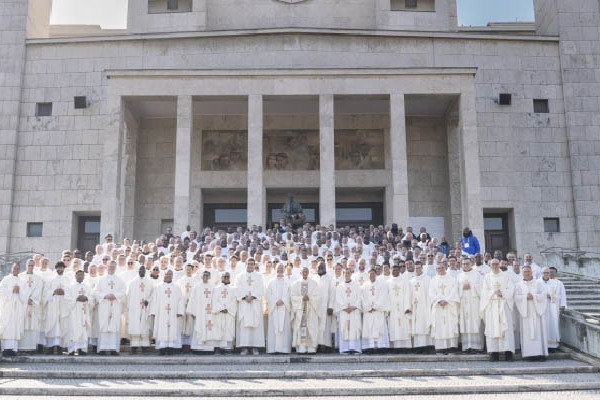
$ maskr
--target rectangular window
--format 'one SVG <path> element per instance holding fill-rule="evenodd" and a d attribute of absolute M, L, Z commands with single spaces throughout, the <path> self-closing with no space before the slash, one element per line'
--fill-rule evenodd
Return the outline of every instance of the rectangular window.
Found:
<path fill-rule="evenodd" d="M 31 223 L 27 223 L 27 237 L 42 237 L 43 225 L 43 223 L 39 222 L 29 222 Z"/>
<path fill-rule="evenodd" d="M 484 230 L 496 230 L 500 231 L 504 229 L 503 222 L 503 218 L 501 217 L 485 217 L 484 220 Z"/>
<path fill-rule="evenodd" d="M 51 116 L 52 114 L 52 103 L 50 102 L 42 102 L 40 103 L 36 103 L 36 116 L 38 117 L 47 116 Z"/>
<path fill-rule="evenodd" d="M 163 13 L 169 13 L 192 12 L 192 4 L 193 0 L 148 0 L 148 14 Z"/>
<path fill-rule="evenodd" d="M 534 113 L 549 113 L 549 106 L 548 99 L 534 99 L 533 102 L 534 109 Z"/>
<path fill-rule="evenodd" d="M 177 0 L 167 0 L 167 9 L 170 10 L 178 10 L 179 6 L 179 1 Z"/>
<path fill-rule="evenodd" d="M 559 218 L 544 218 L 544 232 L 551 233 L 561 232 L 560 231 Z"/>
<path fill-rule="evenodd" d="M 233 208 L 229 209 L 228 207 L 224 209 L 215 209 L 215 223 L 219 224 L 236 223 L 241 223 L 247 221 L 247 208 L 241 208 L 237 209 Z"/>
<path fill-rule="evenodd" d="M 390 11 L 400 11 L 423 12 L 435 12 L 435 0 L 390 0 Z"/>
<path fill-rule="evenodd" d="M 406 8 L 410 8 L 414 9 L 418 7 L 417 0 L 405 0 L 405 6 Z"/>

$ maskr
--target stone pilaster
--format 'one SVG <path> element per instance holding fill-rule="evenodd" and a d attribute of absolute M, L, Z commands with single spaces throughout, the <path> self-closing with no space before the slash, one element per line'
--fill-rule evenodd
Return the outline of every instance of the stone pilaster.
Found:
<path fill-rule="evenodd" d="M 334 100 L 333 95 L 328 94 L 326 95 L 320 95 L 319 102 L 320 153 L 320 182 L 319 199 L 320 221 L 320 225 L 335 225 L 336 221 L 335 210 L 336 210 L 335 191 L 336 186 L 335 177 L 334 131 Z"/>
<path fill-rule="evenodd" d="M 107 102 L 107 113 L 109 117 L 104 136 L 104 150 L 102 184 L 101 223 L 101 242 L 105 235 L 109 233 L 113 235 L 114 242 L 118 243 L 122 239 L 120 229 L 121 193 L 121 171 L 124 119 L 123 113 L 124 109 L 124 105 L 121 96 L 109 95 Z"/>
<path fill-rule="evenodd" d="M 264 226 L 266 212 L 264 179 L 263 176 L 263 99 L 262 95 L 248 95 L 248 171 L 247 198 L 248 226 L 255 225 Z"/>
<path fill-rule="evenodd" d="M 386 220 L 387 224 L 396 223 L 401 227 L 406 228 L 409 224 L 408 174 L 407 169 L 407 150 L 404 94 L 390 94 L 390 128 L 389 132 L 390 136 L 389 140 L 391 157 L 391 182 L 386 188 L 386 206 L 387 212 Z"/>
<path fill-rule="evenodd" d="M 190 224 L 191 206 L 191 174 L 192 146 L 193 120 L 193 107 L 192 96 L 186 95 L 177 97 L 177 118 L 176 135 L 175 158 L 175 175 L 174 198 L 174 234 L 178 235 L 185 230 L 186 226 Z"/>
<path fill-rule="evenodd" d="M 469 90 L 461 93 L 459 107 L 459 124 L 462 162 L 464 169 L 464 173 L 462 179 L 463 191 L 462 201 L 463 211 L 463 227 L 468 226 L 479 240 L 482 252 L 484 251 L 485 243 L 484 237 L 483 214 L 481 199 L 480 167 L 479 156 L 479 147 L 477 129 L 477 119 L 474 87 Z"/>

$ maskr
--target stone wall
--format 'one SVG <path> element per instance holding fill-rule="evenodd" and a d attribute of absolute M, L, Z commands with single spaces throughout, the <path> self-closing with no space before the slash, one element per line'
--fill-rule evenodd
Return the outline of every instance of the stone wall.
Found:
<path fill-rule="evenodd" d="M 135 209 L 134 238 L 142 240 L 155 240 L 160 233 L 162 219 L 173 219 L 173 207 L 175 172 L 175 131 L 176 123 L 175 119 L 143 119 L 139 128 L 137 164 L 136 169 L 136 205 Z"/>
<path fill-rule="evenodd" d="M 451 238 L 452 230 L 452 224 L 450 216 L 448 144 L 445 122 L 444 118 L 420 117 L 408 117 L 406 123 L 408 171 L 409 215 L 413 217 L 444 217 L 445 235 Z"/>
<path fill-rule="evenodd" d="M 11 251 L 10 238 L 11 219 L 14 214 L 13 192 L 15 185 L 16 147 L 18 139 L 18 129 L 20 109 L 21 87 L 25 63 L 25 57 L 26 51 L 25 44 L 28 4 L 27 0 L 8 0 L 3 2 L 0 8 L 0 25 L 2 29 L 0 36 L 0 87 L 0 254 Z M 33 242 L 28 243 L 29 247 L 35 246 Z"/>
<path fill-rule="evenodd" d="M 21 117 L 19 155 L 16 178 L 25 184 L 16 189 L 13 203 L 15 208 L 31 207 L 12 219 L 11 236 L 15 239 L 10 250 L 31 249 L 33 241 L 25 240 L 23 227 L 34 211 L 51 228 L 40 241 L 40 251 L 57 252 L 69 246 L 73 211 L 100 210 L 101 182 L 102 130 L 106 125 L 106 70 L 123 69 L 225 69 L 284 68 L 304 69 L 317 68 L 413 68 L 478 67 L 475 82 L 478 124 L 479 154 L 470 154 L 466 157 L 480 157 L 483 208 L 513 208 L 515 213 L 517 247 L 522 251 L 538 252 L 555 242 L 567 247 L 575 246 L 575 240 L 570 165 L 563 108 L 558 42 L 543 39 L 458 36 L 454 37 L 389 37 L 362 35 L 339 35 L 332 33 L 275 35 L 255 33 L 233 37 L 209 37 L 133 40 L 118 38 L 103 39 L 30 41 L 28 45 Z M 561 217 L 561 232 L 549 240 L 543 232 L 543 216 Z M 34 117 L 35 102 L 54 101 L 54 115 L 43 122 Z M 245 187 L 245 179 L 232 178 L 232 183 L 215 176 L 202 177 L 203 184 Z M 533 114 L 533 98 L 549 98 L 551 114 Z M 87 95 L 92 103 L 86 110 L 73 110 L 73 95 Z M 513 106 L 500 106 L 495 102 L 500 92 L 513 93 Z M 337 181 L 345 185 L 353 181 L 338 172 Z M 383 188 L 390 178 L 384 173 L 379 178 Z M 38 143 L 51 144 L 42 154 Z M 197 188 L 191 193 L 198 198 L 202 195 Z M 39 167 L 32 169 L 32 161 L 38 161 Z M 287 87 L 279 77 L 276 84 Z M 308 176 L 301 178 L 308 182 L 315 178 Z M 349 77 L 345 85 L 353 84 Z"/>

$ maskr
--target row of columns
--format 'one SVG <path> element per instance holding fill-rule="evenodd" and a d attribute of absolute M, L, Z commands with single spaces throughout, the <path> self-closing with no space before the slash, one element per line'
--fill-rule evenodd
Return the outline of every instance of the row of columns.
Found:
<path fill-rule="evenodd" d="M 386 223 L 394 222 L 403 227 L 409 225 L 409 213 L 405 100 L 403 93 L 390 94 L 390 118 L 389 141 L 391 157 L 391 179 L 386 188 Z M 192 213 L 192 172 L 193 96 L 183 95 L 177 97 L 177 119 L 175 159 L 174 220 L 174 232 L 182 232 L 191 221 Z M 463 183 L 463 225 L 469 225 L 475 234 L 483 238 L 483 221 L 480 198 L 479 167 L 476 116 L 473 101 L 463 95 L 460 104 L 460 113 Z M 113 233 L 119 240 L 120 226 L 119 205 L 121 200 L 119 176 L 122 146 L 123 116 L 123 104 L 118 96 L 108 103 L 112 117 L 107 128 L 107 140 L 105 145 L 102 211 L 102 234 Z M 266 221 L 266 195 L 263 172 L 263 95 L 248 95 L 248 164 L 247 197 L 248 225 L 264 225 Z M 336 196 L 334 138 L 334 94 L 321 94 L 319 98 L 320 164 L 320 184 L 319 193 L 320 223 L 324 225 L 335 225 Z"/>

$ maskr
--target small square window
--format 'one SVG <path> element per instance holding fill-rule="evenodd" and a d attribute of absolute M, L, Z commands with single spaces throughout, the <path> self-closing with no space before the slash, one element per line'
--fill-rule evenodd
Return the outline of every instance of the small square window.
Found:
<path fill-rule="evenodd" d="M 41 103 L 36 103 L 36 116 L 38 117 L 47 116 L 51 116 L 52 114 L 52 103 L 50 102 L 43 102 Z"/>
<path fill-rule="evenodd" d="M 170 10 L 178 10 L 179 8 L 179 0 L 167 0 L 167 9 Z"/>
<path fill-rule="evenodd" d="M 560 232 L 559 218 L 544 218 L 544 231 L 549 233 Z"/>
<path fill-rule="evenodd" d="M 43 223 L 39 222 L 29 222 L 31 223 L 27 223 L 27 237 L 42 237 L 43 225 Z"/>
<path fill-rule="evenodd" d="M 549 113 L 549 106 L 548 99 L 534 99 L 533 102 L 534 109 L 534 113 Z"/>
<path fill-rule="evenodd" d="M 499 94 L 499 104 L 502 105 L 511 105 L 512 103 L 512 95 L 509 93 L 503 93 Z"/>
<path fill-rule="evenodd" d="M 405 0 L 405 8 L 407 8 L 416 9 L 418 6 L 418 0 Z"/>

